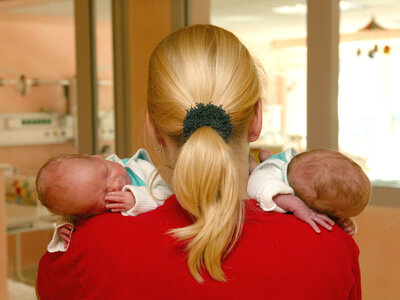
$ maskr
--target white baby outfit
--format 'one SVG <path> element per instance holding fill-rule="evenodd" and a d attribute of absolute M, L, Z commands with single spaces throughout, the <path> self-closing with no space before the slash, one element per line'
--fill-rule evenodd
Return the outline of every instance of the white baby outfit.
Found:
<path fill-rule="evenodd" d="M 294 190 L 289 185 L 287 177 L 287 169 L 290 162 L 297 153 L 295 149 L 291 148 L 283 152 L 279 153 L 270 157 L 255 168 L 249 178 L 247 189 L 248 195 L 252 198 L 257 200 L 261 208 L 265 211 L 287 212 L 275 204 L 273 197 L 279 194 L 290 194 L 294 195 Z"/>

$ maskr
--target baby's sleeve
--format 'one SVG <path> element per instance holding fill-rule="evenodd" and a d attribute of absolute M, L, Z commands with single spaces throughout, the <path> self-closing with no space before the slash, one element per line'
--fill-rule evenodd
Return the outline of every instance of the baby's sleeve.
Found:
<path fill-rule="evenodd" d="M 281 180 L 281 171 L 276 168 L 272 167 L 270 168 L 265 168 L 255 169 L 249 178 L 247 189 L 248 195 L 252 198 L 257 200 L 261 208 L 265 211 L 274 211 L 283 213 L 287 212 L 275 204 L 273 197 L 279 194 L 294 194 L 294 190 L 287 184 Z"/>
<path fill-rule="evenodd" d="M 122 212 L 123 215 L 128 216 L 136 216 L 145 212 L 147 212 L 155 209 L 163 204 L 166 198 L 161 200 L 157 200 L 152 197 L 147 187 L 148 186 L 142 186 L 138 187 L 138 186 L 127 185 L 123 187 L 123 191 L 128 191 L 132 193 L 135 198 L 135 204 L 132 208 L 125 212 Z"/>
<path fill-rule="evenodd" d="M 172 191 L 166 182 L 162 178 L 160 175 L 158 175 L 151 186 L 140 186 L 126 185 L 123 189 L 123 191 L 130 191 L 135 198 L 135 205 L 131 209 L 121 214 L 128 216 L 136 216 L 145 212 L 151 211 L 164 204 L 164 201 L 172 195 Z M 152 196 L 150 192 L 151 187 L 153 196 Z M 151 179 L 149 182 L 151 183 Z"/>
<path fill-rule="evenodd" d="M 163 204 L 165 200 L 169 198 L 172 194 L 172 190 L 160 175 L 158 174 L 156 169 L 152 163 L 148 154 L 143 148 L 137 152 L 134 157 L 136 157 L 133 162 L 128 163 L 130 168 L 134 168 L 133 170 L 141 179 L 147 185 L 141 186 L 128 185 L 124 186 L 123 191 L 130 191 L 135 198 L 135 205 L 127 211 L 122 213 L 124 215 L 135 216 L 155 209 Z"/>
<path fill-rule="evenodd" d="M 69 242 L 66 248 L 64 245 L 63 241 L 59 235 L 58 234 L 57 229 L 65 225 L 70 224 L 72 227 L 71 233 L 73 232 L 74 228 L 74 224 L 75 222 L 73 218 L 65 217 L 59 217 L 55 225 L 55 228 L 52 239 L 47 247 L 47 251 L 51 253 L 58 252 L 64 252 L 68 249 L 69 245 Z"/>

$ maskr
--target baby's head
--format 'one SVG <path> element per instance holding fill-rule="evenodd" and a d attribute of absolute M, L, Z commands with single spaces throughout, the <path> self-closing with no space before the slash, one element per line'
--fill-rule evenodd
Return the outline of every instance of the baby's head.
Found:
<path fill-rule="evenodd" d="M 129 176 L 123 166 L 116 162 L 108 161 L 97 155 L 93 156 L 74 154 L 64 154 L 51 159 L 41 167 L 37 175 L 36 184 L 39 200 L 53 213 L 64 216 L 72 216 L 76 217 L 93 215 L 105 212 L 105 194 L 108 192 L 121 190 L 127 184 L 132 184 Z"/>
<path fill-rule="evenodd" d="M 368 178 L 359 165 L 346 156 L 338 152 L 324 149 L 318 149 L 301 153 L 295 156 L 289 164 L 288 169 L 288 181 L 295 191 L 296 195 L 303 199 L 308 206 L 320 212 L 339 218 L 344 218 L 358 215 L 367 205 L 371 196 L 371 185 Z"/>

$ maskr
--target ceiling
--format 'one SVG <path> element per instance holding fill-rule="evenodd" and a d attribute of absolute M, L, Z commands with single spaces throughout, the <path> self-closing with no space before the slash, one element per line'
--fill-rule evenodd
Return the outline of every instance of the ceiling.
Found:
<path fill-rule="evenodd" d="M 211 21 L 215 24 L 231 30 L 238 34 L 241 33 L 249 39 L 252 36 L 256 37 L 262 35 L 269 39 L 278 39 L 304 37 L 306 36 L 306 14 L 280 14 L 272 12 L 274 7 L 285 6 L 293 6 L 297 4 L 306 4 L 306 0 L 211 0 Z M 386 28 L 400 28 L 400 0 L 347 0 L 348 4 L 353 4 L 355 9 L 341 12 L 340 23 L 340 31 L 343 33 L 353 33 L 364 27 L 375 15 L 376 22 Z"/>
<path fill-rule="evenodd" d="M 280 14 L 272 12 L 274 7 L 283 6 L 293 6 L 297 4 L 305 4 L 306 0 L 210 0 L 211 12 L 211 23 L 218 25 L 233 31 L 238 34 L 246 36 L 247 39 L 264 37 L 267 39 L 279 39 L 301 37 L 306 35 L 306 14 Z M 357 6 L 354 10 L 342 11 L 340 23 L 342 33 L 350 33 L 355 32 L 367 24 L 373 15 L 376 21 L 385 28 L 400 28 L 400 0 L 347 0 L 346 2 Z M 73 16 L 73 0 L 2 0 L 0 3 L 0 13 L 41 15 L 50 16 Z M 96 8 L 96 14 L 99 18 L 106 19 L 110 19 L 111 4 L 111 0 L 95 0 Z"/>

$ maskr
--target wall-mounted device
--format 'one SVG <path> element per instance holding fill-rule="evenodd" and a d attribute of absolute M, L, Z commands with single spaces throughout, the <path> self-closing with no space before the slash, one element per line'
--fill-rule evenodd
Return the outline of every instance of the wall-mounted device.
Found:
<path fill-rule="evenodd" d="M 72 115 L 68 114 L 36 112 L 38 113 L 20 113 L 0 114 L 0 146 L 16 146 L 46 144 L 52 144 L 69 142 L 74 140 L 74 127 L 75 121 Z M 114 111 L 100 111 L 98 115 L 98 134 L 100 140 L 114 140 L 115 136 L 114 121 Z"/>
<path fill-rule="evenodd" d="M 37 144 L 51 144 L 68 142 L 73 140 L 73 119 L 72 115 L 56 113 L 26 113 L 4 114 L 0 114 L 0 146 L 30 145 Z"/>

